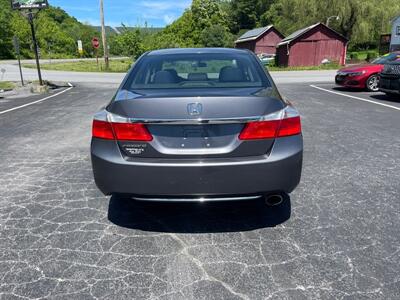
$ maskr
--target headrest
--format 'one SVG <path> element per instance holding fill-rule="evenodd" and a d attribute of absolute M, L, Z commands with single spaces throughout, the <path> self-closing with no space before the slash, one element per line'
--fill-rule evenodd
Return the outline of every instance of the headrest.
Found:
<path fill-rule="evenodd" d="M 165 71 L 157 71 L 154 77 L 153 83 L 156 84 L 161 84 L 176 83 L 176 78 L 170 73 L 172 72 L 167 71 L 163 70 Z"/>
<path fill-rule="evenodd" d="M 174 77 L 178 78 L 178 74 L 176 70 L 171 68 L 172 69 L 165 69 L 164 71 L 170 72 Z"/>
<path fill-rule="evenodd" d="M 240 69 L 236 67 L 227 66 L 225 67 L 224 67 L 220 70 L 219 79 L 220 82 L 238 82 L 245 81 L 244 75 L 241 69 Z"/>

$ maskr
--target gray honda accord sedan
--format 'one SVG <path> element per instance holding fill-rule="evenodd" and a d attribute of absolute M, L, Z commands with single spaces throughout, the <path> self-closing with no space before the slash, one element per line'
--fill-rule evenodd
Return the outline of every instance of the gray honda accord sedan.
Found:
<path fill-rule="evenodd" d="M 106 195 L 118 195 L 139 200 L 156 201 L 211 201 L 255 199 L 264 197 L 269 205 L 278 204 L 282 201 L 281 195 L 292 192 L 299 183 L 302 169 L 303 144 L 299 112 L 288 102 L 282 98 L 268 73 L 254 54 L 246 50 L 214 48 L 194 49 L 168 49 L 148 52 L 141 56 L 126 76 L 112 101 L 102 110 L 95 115 L 93 122 L 91 150 L 92 163 L 95 181 L 99 189 Z"/>

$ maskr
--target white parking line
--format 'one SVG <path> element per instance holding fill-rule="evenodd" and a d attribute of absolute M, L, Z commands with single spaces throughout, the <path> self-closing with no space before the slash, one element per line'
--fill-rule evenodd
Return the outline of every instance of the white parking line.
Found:
<path fill-rule="evenodd" d="M 68 83 L 69 86 L 70 87 L 60 92 L 55 94 L 29 103 L 16 107 L 3 111 L 0 112 L 0 115 L 17 110 L 25 107 L 39 103 L 47 100 L 62 94 L 72 89 L 73 87 L 74 86 L 70 83 Z"/>
<path fill-rule="evenodd" d="M 324 91 L 330 93 L 346 97 L 361 101 L 367 102 L 382 106 L 394 109 L 400 111 L 400 107 L 398 107 L 386 104 L 371 100 L 358 97 L 330 90 L 319 87 L 314 85 L 310 85 L 310 87 Z"/>

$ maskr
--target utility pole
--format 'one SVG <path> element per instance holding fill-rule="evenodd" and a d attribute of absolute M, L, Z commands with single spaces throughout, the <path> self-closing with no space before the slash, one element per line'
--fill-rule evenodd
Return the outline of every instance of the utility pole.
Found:
<path fill-rule="evenodd" d="M 105 65 L 105 69 L 108 70 L 109 68 L 109 58 L 108 47 L 106 37 L 106 33 L 104 21 L 104 11 L 103 0 L 100 0 L 100 15 L 102 31 L 102 36 L 104 55 Z"/>

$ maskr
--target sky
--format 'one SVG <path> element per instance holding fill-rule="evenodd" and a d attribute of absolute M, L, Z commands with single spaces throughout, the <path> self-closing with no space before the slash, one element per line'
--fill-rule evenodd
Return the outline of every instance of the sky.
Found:
<path fill-rule="evenodd" d="M 146 21 L 148 26 L 157 27 L 164 27 L 182 15 L 183 11 L 190 6 L 192 0 L 104 0 L 105 24 L 111 26 L 121 26 L 121 22 L 128 26 L 143 25 Z M 60 7 L 80 21 L 86 23 L 93 25 L 100 25 L 99 10 L 99 0 L 48 0 L 50 5 Z"/>

